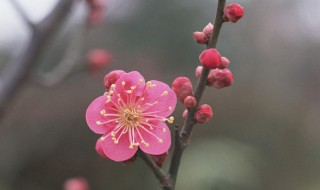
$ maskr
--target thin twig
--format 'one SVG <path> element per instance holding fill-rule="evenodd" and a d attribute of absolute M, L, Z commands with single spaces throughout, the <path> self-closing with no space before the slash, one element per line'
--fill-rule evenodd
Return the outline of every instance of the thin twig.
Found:
<path fill-rule="evenodd" d="M 32 30 L 36 29 L 35 28 L 35 24 L 31 21 L 29 17 L 26 13 L 25 11 L 16 0 L 10 0 L 10 1 L 12 5 L 16 10 L 27 26 Z"/>
<path fill-rule="evenodd" d="M 171 181 L 167 174 L 151 159 L 149 155 L 146 154 L 139 149 L 137 153 L 139 157 L 143 159 L 148 166 L 152 171 L 154 174 L 159 180 L 161 184 L 161 186 L 167 186 L 171 184 Z"/>
<path fill-rule="evenodd" d="M 199 108 L 195 107 L 195 108 L 188 109 L 188 114 L 187 118 L 179 135 L 175 138 L 176 144 L 175 149 L 173 153 L 169 170 L 169 175 L 173 183 L 168 186 L 162 189 L 169 190 L 174 190 L 175 188 L 176 181 L 182 155 L 190 140 L 190 137 L 193 127 L 196 123 L 194 119 L 195 112 Z M 223 11 L 226 1 L 227 0 L 219 0 L 217 10 L 214 27 L 214 31 L 209 41 L 207 48 L 215 48 L 218 40 L 219 35 L 223 22 L 222 15 L 223 17 Z M 202 96 L 205 88 L 207 79 L 210 69 L 205 69 L 204 67 L 201 74 L 197 84 L 194 96 L 199 103 Z"/>

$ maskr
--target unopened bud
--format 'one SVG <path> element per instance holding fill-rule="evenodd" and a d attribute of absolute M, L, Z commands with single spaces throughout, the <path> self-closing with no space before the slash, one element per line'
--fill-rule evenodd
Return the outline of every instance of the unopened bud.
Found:
<path fill-rule="evenodd" d="M 89 185 L 85 178 L 81 177 L 76 177 L 78 178 L 71 178 L 66 181 L 65 180 L 64 186 L 64 190 L 89 190 Z"/>
<path fill-rule="evenodd" d="M 211 49 L 207 49 L 202 52 L 199 57 L 200 62 L 204 68 L 211 69 L 213 69 L 218 68 L 221 62 L 221 56 L 219 52 L 214 48 L 209 48 Z"/>
<path fill-rule="evenodd" d="M 197 32 L 199 31 L 193 33 L 193 37 L 196 42 L 200 44 L 205 44 L 207 43 L 209 39 L 207 35 L 205 33 L 201 32 Z"/>
<path fill-rule="evenodd" d="M 116 83 L 118 79 L 119 79 L 121 75 L 125 74 L 125 71 L 121 70 L 116 70 L 109 72 L 104 78 L 104 84 L 107 91 L 109 90 L 111 85 Z"/>
<path fill-rule="evenodd" d="M 190 96 L 187 96 L 184 100 L 184 102 L 183 102 L 186 107 L 188 108 L 192 108 L 196 106 L 197 105 L 197 101 L 196 101 L 195 97 L 188 95 Z"/>
<path fill-rule="evenodd" d="M 233 23 L 235 23 L 241 18 L 244 16 L 244 12 L 243 7 L 238 4 L 234 3 L 227 5 L 224 9 L 224 11 L 223 20 L 227 22 L 229 21 Z"/>
<path fill-rule="evenodd" d="M 221 57 L 221 62 L 219 68 L 220 69 L 222 69 L 228 67 L 230 64 L 229 58 L 228 60 L 226 57 Z"/>
<path fill-rule="evenodd" d="M 177 98 L 182 102 L 183 102 L 185 98 L 189 95 L 192 95 L 192 84 L 189 78 L 185 77 L 178 77 L 173 81 L 172 86 L 172 88 L 176 94 Z"/>
<path fill-rule="evenodd" d="M 89 68 L 93 70 L 99 70 L 107 67 L 111 64 L 112 60 L 112 54 L 109 52 L 103 49 L 93 49 L 95 50 L 91 50 L 88 54 L 88 60 Z"/>
<path fill-rule="evenodd" d="M 183 119 L 186 120 L 188 115 L 188 111 L 189 110 L 185 109 L 182 115 Z"/>
<path fill-rule="evenodd" d="M 213 112 L 211 106 L 207 104 L 202 104 L 204 105 L 201 105 L 198 109 L 195 114 L 195 120 L 199 123 L 203 123 L 209 121 L 212 117 L 213 116 Z"/>
<path fill-rule="evenodd" d="M 203 67 L 202 66 L 198 66 L 195 71 L 196 78 L 198 78 L 199 80 Z"/>
<path fill-rule="evenodd" d="M 137 154 L 134 155 L 134 156 L 127 160 L 123 161 L 123 165 L 127 167 L 128 166 L 132 165 L 135 161 L 137 157 Z"/>
<path fill-rule="evenodd" d="M 218 89 L 219 89 L 230 86 L 233 84 L 234 79 L 233 75 L 230 70 L 225 68 L 226 69 L 219 70 L 221 69 L 215 69 L 210 71 L 208 78 L 207 83 L 208 86 L 212 86 Z"/>
<path fill-rule="evenodd" d="M 101 139 L 99 138 L 97 142 L 96 141 L 96 145 L 95 148 L 97 152 L 102 158 L 109 159 L 104 152 L 101 145 Z"/>
<path fill-rule="evenodd" d="M 158 155 L 150 155 L 153 161 L 155 161 L 156 164 L 160 167 L 162 167 L 163 164 L 166 159 L 167 159 L 168 155 L 168 151 L 165 152 L 165 153 Z"/>
<path fill-rule="evenodd" d="M 208 38 L 210 38 L 213 32 L 213 30 L 214 26 L 210 23 L 209 23 L 204 27 L 203 32 Z"/>

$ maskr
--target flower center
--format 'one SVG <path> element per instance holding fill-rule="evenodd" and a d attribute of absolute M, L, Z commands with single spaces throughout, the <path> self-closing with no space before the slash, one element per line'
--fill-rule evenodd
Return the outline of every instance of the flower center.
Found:
<path fill-rule="evenodd" d="M 127 109 L 129 108 L 122 110 L 121 116 L 123 123 L 130 127 L 135 127 L 140 124 L 140 122 L 139 118 L 141 114 L 141 111 L 140 110 L 132 109 Z"/>

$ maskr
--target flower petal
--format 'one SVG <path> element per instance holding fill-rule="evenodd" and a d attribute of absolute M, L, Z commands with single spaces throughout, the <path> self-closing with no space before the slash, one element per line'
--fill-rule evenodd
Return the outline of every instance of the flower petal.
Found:
<path fill-rule="evenodd" d="M 103 151 L 108 158 L 110 159 L 118 162 L 127 160 L 133 157 L 134 155 L 137 151 L 138 147 L 136 146 L 133 147 L 133 149 L 129 149 L 130 143 L 129 138 L 127 134 L 124 134 L 119 141 L 118 144 L 115 144 L 113 140 L 112 140 L 110 136 L 104 139 L 101 144 L 102 146 Z"/>
<path fill-rule="evenodd" d="M 140 127 L 139 126 L 139 131 L 144 141 L 149 144 L 149 146 L 144 145 L 146 144 L 140 143 L 139 147 L 143 152 L 154 155 L 159 155 L 164 153 L 169 150 L 169 149 L 171 145 L 171 138 L 170 131 L 166 124 L 161 122 L 157 122 L 157 127 L 152 130 L 151 130 L 147 127 L 145 127 L 146 130 L 145 130 Z M 149 133 L 150 131 L 152 133 L 162 140 L 162 142 L 159 142 L 159 139 Z M 139 136 L 140 141 L 142 141 L 142 140 Z M 147 130 L 149 131 L 149 132 L 145 131 Z"/>
<path fill-rule="evenodd" d="M 136 95 L 140 96 L 140 94 L 141 94 L 145 84 L 145 80 L 144 78 L 140 73 L 136 71 L 134 71 L 121 75 L 117 82 L 115 83 L 116 85 L 116 93 L 120 93 L 122 95 L 127 92 L 124 91 L 133 90 L 130 88 L 134 86 L 135 88 Z"/>
<path fill-rule="evenodd" d="M 109 109 L 113 106 L 112 105 L 110 102 L 106 104 L 107 98 L 106 96 L 101 96 L 97 98 L 88 106 L 86 113 L 86 120 L 88 125 L 91 130 L 98 134 L 104 134 L 109 131 L 112 126 L 115 126 L 115 123 L 111 122 L 107 124 L 103 125 L 98 125 L 97 123 L 98 121 L 103 122 L 105 122 L 115 117 L 103 117 L 101 113 L 102 110 L 104 110 L 109 114 L 116 113 L 112 110 Z"/>
<path fill-rule="evenodd" d="M 157 113 L 157 115 L 165 117 L 169 116 L 173 111 L 175 108 L 177 101 L 176 95 L 175 94 L 173 90 L 166 84 L 159 81 L 153 80 L 151 81 L 150 81 L 152 85 L 156 85 L 155 86 L 148 89 L 144 96 L 145 100 L 144 102 L 147 103 L 152 103 L 156 101 L 158 102 L 158 103 L 152 106 L 145 111 L 146 112 L 150 112 L 159 111 L 159 113 Z"/>
<path fill-rule="evenodd" d="M 102 148 L 101 142 L 102 144 L 101 138 L 99 138 L 96 143 L 96 144 L 95 148 L 97 152 L 102 158 L 109 159 L 105 154 Z"/>

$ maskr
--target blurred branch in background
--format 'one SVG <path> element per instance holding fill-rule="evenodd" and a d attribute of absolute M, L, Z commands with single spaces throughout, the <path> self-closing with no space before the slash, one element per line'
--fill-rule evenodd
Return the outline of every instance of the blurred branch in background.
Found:
<path fill-rule="evenodd" d="M 24 10 L 16 0 L 10 0 L 9 3 L 10 1 L 12 5 L 16 10 L 20 16 L 23 20 L 26 25 L 32 30 L 35 30 L 35 24 L 31 21 L 29 17 Z"/>
<path fill-rule="evenodd" d="M 28 79 L 29 75 L 33 68 L 38 62 L 41 55 L 48 43 L 51 37 L 55 35 L 62 24 L 66 19 L 71 11 L 72 6 L 75 0 L 60 0 L 48 15 L 38 23 L 32 23 L 24 12 L 22 8 L 13 0 L 12 2 L 14 6 L 20 14 L 26 23 L 33 28 L 28 44 L 25 47 L 17 56 L 13 57 L 2 71 L 0 78 L 0 119 L 2 118 L 10 102 L 17 93 L 19 89 Z"/>

